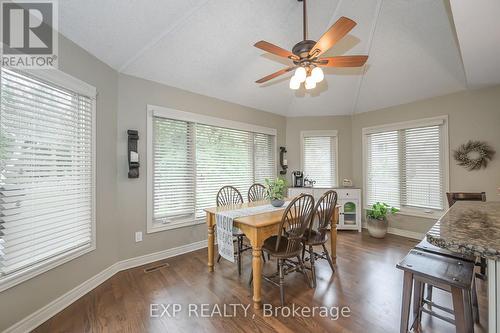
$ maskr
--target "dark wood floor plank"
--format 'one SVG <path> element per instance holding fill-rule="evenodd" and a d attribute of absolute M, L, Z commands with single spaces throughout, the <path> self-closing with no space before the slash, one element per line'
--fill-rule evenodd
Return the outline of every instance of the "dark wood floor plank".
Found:
<path fill-rule="evenodd" d="M 197 318 L 188 316 L 187 304 L 235 304 L 252 305 L 252 297 L 248 282 L 251 266 L 251 255 L 247 252 L 243 258 L 243 273 L 238 277 L 236 265 L 223 260 L 210 275 L 206 270 L 206 249 L 197 251 L 119 273 L 37 328 L 36 332 L 265 332 L 398 332 L 399 328 L 403 275 L 395 266 L 418 241 L 388 234 L 385 239 L 372 239 L 364 232 L 339 232 L 338 238 L 336 271 L 333 275 L 327 261 L 317 260 L 317 287 L 311 290 L 301 274 L 293 273 L 286 276 L 286 306 L 348 306 L 351 311 L 350 317 L 334 320 L 317 316 L 313 318 L 299 317 L 294 318 L 274 317 L 265 317 L 261 311 L 254 311 L 250 305 L 247 318 L 241 309 L 233 318 Z M 184 310 L 174 318 L 150 318 L 150 303 L 182 304 Z M 423 332 L 436 332 L 443 333 L 456 331 L 452 325 L 424 314 L 422 321 Z M 263 302 L 279 307 L 279 289 L 264 281 L 262 288 Z M 481 323 L 487 323 L 486 293 L 487 289 L 485 282 L 478 282 Z M 437 302 L 451 307 L 451 296 L 436 289 L 434 297 Z M 274 273 L 276 265 L 274 261 L 264 265 L 264 274 Z M 143 268 L 156 266 L 168 262 L 168 266 L 146 273 Z M 486 332 L 486 324 L 475 326 L 476 332 Z"/>

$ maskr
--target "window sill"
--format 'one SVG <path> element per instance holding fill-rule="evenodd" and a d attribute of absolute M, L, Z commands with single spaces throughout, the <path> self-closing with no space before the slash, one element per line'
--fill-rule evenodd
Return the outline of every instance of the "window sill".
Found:
<path fill-rule="evenodd" d="M 20 271 L 4 277 L 0 277 L 0 292 L 4 291 L 21 283 L 68 262 L 92 251 L 96 249 L 96 245 L 91 245 L 84 248 L 78 248 L 48 260 L 41 262 L 38 264 Z"/>
<path fill-rule="evenodd" d="M 205 219 L 201 218 L 203 219 L 199 219 L 192 221 L 187 221 L 178 223 L 166 224 L 154 224 L 148 223 L 147 229 L 147 233 L 150 234 L 163 231 L 176 229 L 194 226 L 205 223 Z"/>
<path fill-rule="evenodd" d="M 400 215 L 402 215 L 416 217 L 431 219 L 436 220 L 440 218 L 445 212 L 445 210 L 441 211 L 433 210 L 429 212 L 425 212 L 424 210 L 418 210 L 404 209 L 399 211 L 395 214 Z M 366 210 L 371 209 L 368 207 L 363 208 Z"/>

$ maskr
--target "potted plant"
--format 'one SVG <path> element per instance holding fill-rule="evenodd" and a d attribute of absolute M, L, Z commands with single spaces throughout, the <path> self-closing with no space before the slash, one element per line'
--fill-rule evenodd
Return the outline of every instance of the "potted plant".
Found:
<path fill-rule="evenodd" d="M 393 214 L 400 210 L 394 207 L 390 207 L 388 204 L 384 203 L 376 202 L 371 208 L 367 210 L 367 221 L 368 231 L 371 236 L 377 238 L 384 238 L 387 232 L 388 226 L 387 216 L 390 214 Z"/>
<path fill-rule="evenodd" d="M 286 185 L 286 181 L 282 178 L 277 178 L 274 180 L 265 179 L 265 197 L 270 200 L 271 204 L 275 207 L 280 207 L 284 205 L 284 198 Z"/>

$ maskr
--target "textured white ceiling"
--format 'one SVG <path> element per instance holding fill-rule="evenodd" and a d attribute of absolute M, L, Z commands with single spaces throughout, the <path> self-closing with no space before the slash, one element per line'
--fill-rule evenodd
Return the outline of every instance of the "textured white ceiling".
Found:
<path fill-rule="evenodd" d="M 267 54 L 252 46 L 257 40 L 265 40 L 289 49 L 302 39 L 302 4 L 294 0 L 127 0 L 60 0 L 60 32 L 100 59 L 121 72 L 236 103 L 288 116 L 313 115 L 337 115 L 368 111 L 465 89 L 464 71 L 445 0 L 308 0 L 309 38 L 317 40 L 340 16 L 350 17 L 358 23 L 350 34 L 329 51 L 326 55 L 369 54 L 367 65 L 361 69 L 325 69 L 325 80 L 312 91 L 291 91 L 288 87 L 289 74 L 259 86 L 253 81 L 289 65 L 288 60 Z"/>
<path fill-rule="evenodd" d="M 450 0 L 452 10 L 461 52 L 467 78 L 468 86 L 475 88 L 487 85 L 500 84 L 500 0 L 477 0 L 473 1 L 463 0 Z"/>

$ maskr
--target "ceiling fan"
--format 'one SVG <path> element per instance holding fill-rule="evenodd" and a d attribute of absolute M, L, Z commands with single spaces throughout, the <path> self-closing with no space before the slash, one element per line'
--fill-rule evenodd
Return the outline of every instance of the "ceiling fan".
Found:
<path fill-rule="evenodd" d="M 307 40 L 307 9 L 306 0 L 297 0 L 303 3 L 303 40 L 293 47 L 291 52 L 273 44 L 265 41 L 260 41 L 254 44 L 255 47 L 278 56 L 284 57 L 290 59 L 294 65 L 280 70 L 264 77 L 256 81 L 256 83 L 263 83 L 291 71 L 295 69 L 295 73 L 290 80 L 290 89 L 295 90 L 299 89 L 302 82 L 305 82 L 305 89 L 315 89 L 317 83 L 321 82 L 324 77 L 321 67 L 359 67 L 364 65 L 369 56 L 361 55 L 326 57 L 321 58 L 322 55 L 352 30 L 357 23 L 346 17 L 342 17 L 336 21 L 322 37 L 317 42 L 312 40 Z"/>

